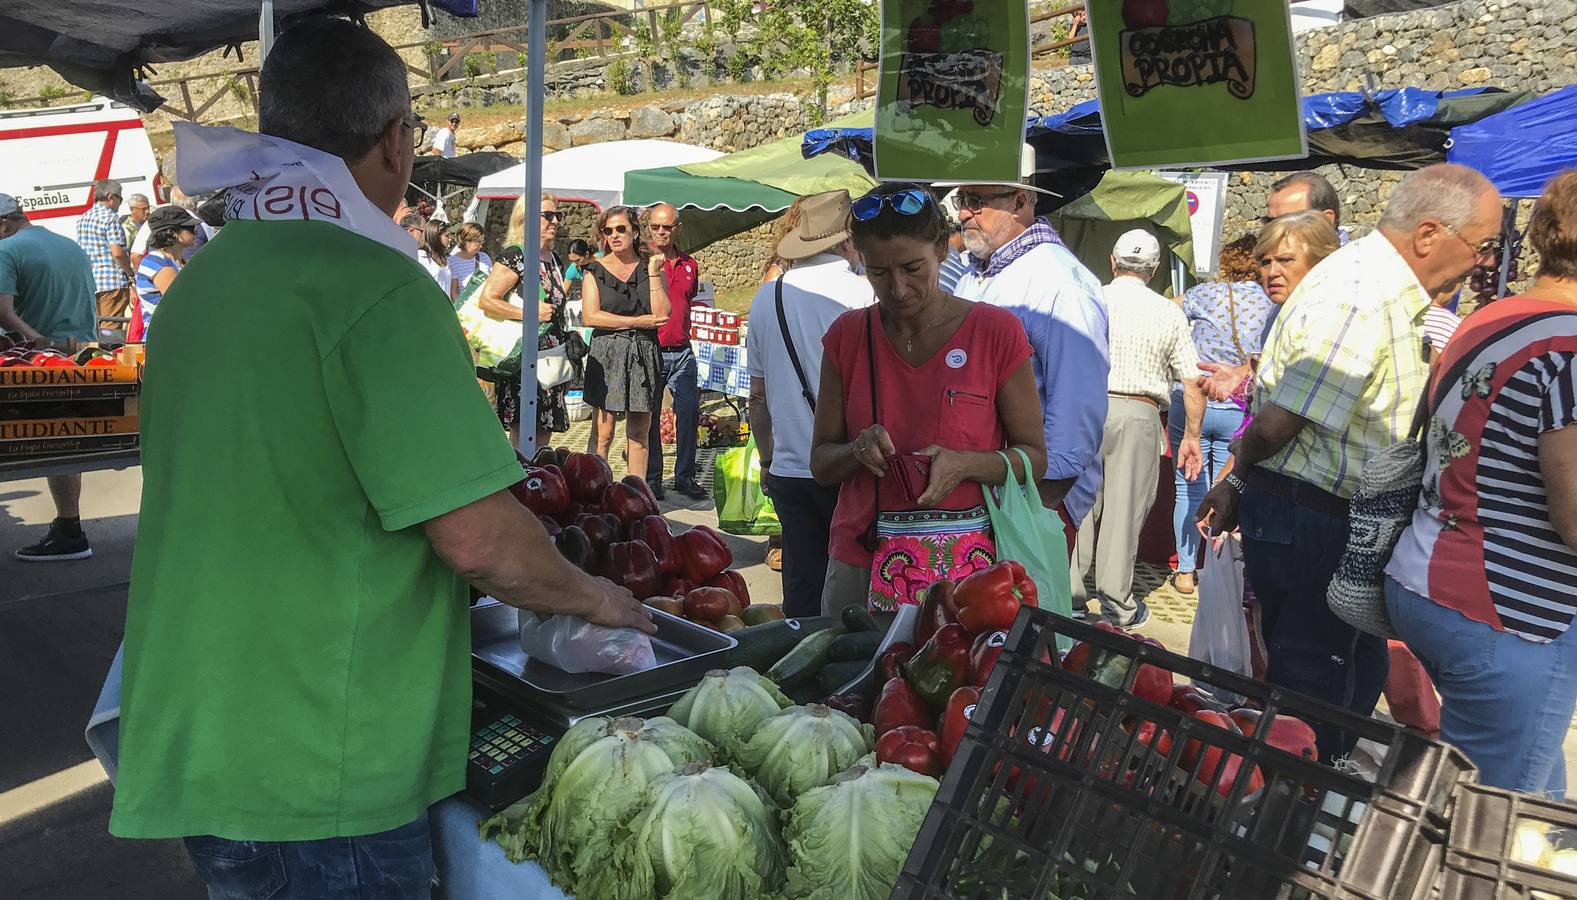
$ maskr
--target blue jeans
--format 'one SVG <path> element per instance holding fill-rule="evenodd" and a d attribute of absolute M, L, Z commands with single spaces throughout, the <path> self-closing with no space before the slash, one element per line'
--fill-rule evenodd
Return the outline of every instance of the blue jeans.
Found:
<path fill-rule="evenodd" d="M 1387 577 L 1386 600 L 1394 628 L 1423 664 L 1441 695 L 1441 739 L 1460 748 L 1479 769 L 1480 782 L 1496 788 L 1533 793 L 1544 792 L 1563 800 L 1567 781 L 1563 742 L 1577 704 L 1577 629 L 1568 629 L 1562 637 L 1547 643 L 1537 643 L 1495 629 L 1411 591 Z"/>
<path fill-rule="evenodd" d="M 1201 540 L 1195 524 L 1195 515 L 1205 495 L 1214 483 L 1229 455 L 1229 443 L 1244 419 L 1244 411 L 1235 404 L 1218 405 L 1213 403 L 1206 406 L 1201 426 L 1201 443 L 1203 466 L 1199 475 L 1191 481 L 1174 465 L 1175 497 L 1173 520 L 1178 560 L 1177 569 L 1178 573 L 1191 573 L 1195 571 Z M 1175 461 L 1186 422 L 1186 411 L 1181 388 L 1174 390 L 1168 412 L 1168 437 L 1172 454 Z"/>
<path fill-rule="evenodd" d="M 690 346 L 661 350 L 661 381 L 672 394 L 675 423 L 675 482 L 695 482 L 695 473 L 699 403 L 697 363 Z M 649 483 L 661 483 L 663 467 L 663 447 L 660 434 L 660 392 L 654 403 L 648 443 L 649 453 L 646 477 Z"/>
<path fill-rule="evenodd" d="M 428 817 L 425 811 L 417 820 L 395 829 L 365 836 L 281 842 L 231 840 L 212 836 L 190 836 L 183 842 L 197 872 L 208 886 L 210 900 L 428 900 L 431 896 L 434 867 Z"/>
<path fill-rule="evenodd" d="M 1267 681 L 1367 716 L 1372 714 L 1389 674 L 1389 656 L 1386 641 L 1351 628 L 1332 613 L 1326 601 L 1327 590 L 1349 538 L 1348 517 L 1316 509 L 1293 499 L 1272 494 L 1261 483 L 1273 480 L 1283 489 L 1312 490 L 1311 486 L 1264 471 L 1255 471 L 1240 502 L 1240 515 L 1246 576 L 1258 599 L 1267 655 Z M 1321 759 L 1329 761 L 1347 754 L 1357 737 L 1333 728 L 1316 728 Z"/>

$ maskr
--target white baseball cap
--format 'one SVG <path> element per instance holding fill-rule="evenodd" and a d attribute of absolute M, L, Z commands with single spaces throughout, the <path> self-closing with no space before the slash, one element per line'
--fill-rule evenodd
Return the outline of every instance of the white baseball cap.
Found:
<path fill-rule="evenodd" d="M 1121 235 L 1114 245 L 1113 256 L 1120 262 L 1143 267 L 1153 267 L 1159 264 L 1161 253 L 1160 245 L 1157 239 L 1150 233 L 1141 229 L 1133 229 Z"/>

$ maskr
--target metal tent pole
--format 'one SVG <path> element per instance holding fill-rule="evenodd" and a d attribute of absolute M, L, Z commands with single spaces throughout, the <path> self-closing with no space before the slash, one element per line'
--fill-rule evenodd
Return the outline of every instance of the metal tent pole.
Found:
<path fill-rule="evenodd" d="M 529 0 L 527 80 L 524 132 L 526 141 L 524 199 L 526 205 L 524 247 L 527 266 L 520 285 L 523 311 L 523 335 L 519 402 L 520 450 L 533 457 L 536 451 L 537 398 L 535 370 L 537 362 L 537 318 L 535 314 L 540 293 L 540 269 L 541 215 L 530 215 L 530 209 L 540 209 L 543 118 L 545 92 L 546 0 Z"/>

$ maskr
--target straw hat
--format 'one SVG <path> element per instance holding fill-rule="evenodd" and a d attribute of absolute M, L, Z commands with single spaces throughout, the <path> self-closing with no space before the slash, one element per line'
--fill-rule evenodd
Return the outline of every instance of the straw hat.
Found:
<path fill-rule="evenodd" d="M 782 238 L 777 248 L 777 255 L 785 259 L 799 260 L 830 250 L 849 238 L 850 198 L 846 189 L 805 196 L 800 203 L 800 218 L 796 227 Z"/>

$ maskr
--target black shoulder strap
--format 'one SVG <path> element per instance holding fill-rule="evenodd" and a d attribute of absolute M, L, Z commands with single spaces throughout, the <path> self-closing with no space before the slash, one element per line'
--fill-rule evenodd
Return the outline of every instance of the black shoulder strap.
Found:
<path fill-rule="evenodd" d="M 781 335 L 802 389 L 802 395 L 813 413 L 816 408 L 815 395 L 811 390 L 800 359 L 795 347 L 786 319 L 783 301 L 783 279 L 780 275 L 775 282 L 775 301 L 777 318 Z"/>

